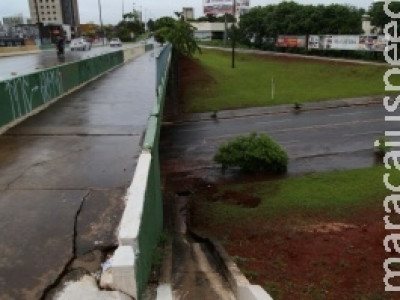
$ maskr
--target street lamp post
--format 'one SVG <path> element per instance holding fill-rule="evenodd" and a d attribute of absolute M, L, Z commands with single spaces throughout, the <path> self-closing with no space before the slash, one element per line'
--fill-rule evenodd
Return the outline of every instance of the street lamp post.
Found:
<path fill-rule="evenodd" d="M 236 25 L 235 27 L 236 19 L 236 0 L 233 0 L 233 16 L 234 18 L 233 23 L 231 28 L 232 32 L 232 68 L 235 68 L 235 51 L 236 33 Z"/>
<path fill-rule="evenodd" d="M 102 38 L 102 43 L 104 46 L 104 37 L 103 26 L 102 15 L 101 4 L 100 0 L 98 0 L 99 12 L 100 26 L 100 30 Z"/>

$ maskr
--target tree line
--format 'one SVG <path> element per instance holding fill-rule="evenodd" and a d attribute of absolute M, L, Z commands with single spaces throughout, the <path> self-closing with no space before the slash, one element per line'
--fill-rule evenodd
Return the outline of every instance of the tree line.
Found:
<path fill-rule="evenodd" d="M 288 35 L 327 34 L 362 34 L 362 29 L 361 18 L 367 12 L 363 9 L 352 6 L 336 4 L 326 5 L 304 5 L 293 2 L 284 2 L 260 7 L 255 7 L 241 17 L 239 25 L 239 37 L 243 43 L 249 43 L 253 41 L 254 46 L 261 48 L 268 38 L 276 38 L 279 34 Z"/>
<path fill-rule="evenodd" d="M 252 8 L 249 12 L 240 17 L 238 37 L 242 43 L 251 44 L 258 48 L 263 48 L 270 38 L 275 38 L 279 35 L 336 34 L 363 34 L 361 19 L 366 14 L 370 15 L 371 25 L 375 26 L 375 32 L 378 34 L 382 33 L 382 29 L 390 20 L 383 9 L 384 1 L 378 2 L 374 2 L 367 10 L 353 6 L 340 4 L 322 5 L 304 5 L 289 1 L 285 1 L 278 4 L 273 4 L 261 7 Z M 393 12 L 400 12 L 400 2 L 392 2 L 389 7 Z"/>

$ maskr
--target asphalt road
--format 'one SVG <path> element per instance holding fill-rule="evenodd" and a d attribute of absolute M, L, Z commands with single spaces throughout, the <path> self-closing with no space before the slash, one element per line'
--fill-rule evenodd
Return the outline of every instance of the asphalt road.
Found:
<path fill-rule="evenodd" d="M 37 54 L 33 54 L 7 57 L 0 57 L 0 80 L 8 79 L 13 76 L 24 75 L 38 70 L 47 68 L 70 62 L 77 61 L 87 57 L 91 57 L 110 52 L 122 50 L 119 48 L 112 48 L 108 46 L 102 46 L 98 47 L 94 47 L 88 51 L 71 51 L 67 46 L 65 54 L 65 58 L 61 60 L 57 56 L 55 49 L 44 50 Z M 128 46 L 133 47 L 133 44 Z"/>
<path fill-rule="evenodd" d="M 0 299 L 46 299 L 64 276 L 75 271 L 90 273 L 99 268 L 101 256 L 97 252 L 116 246 L 117 242 L 115 234 L 125 205 L 124 196 L 133 176 L 138 156 L 141 151 L 141 140 L 150 114 L 156 101 L 155 88 L 155 55 L 152 51 L 107 74 L 77 91 L 61 99 L 44 111 L 29 119 L 0 136 Z M 90 262 L 95 269 L 86 267 Z"/>
<path fill-rule="evenodd" d="M 201 172 L 205 169 L 215 169 L 217 166 L 212 159 L 220 144 L 240 134 L 247 134 L 251 132 L 266 133 L 276 140 L 287 152 L 290 158 L 288 174 L 297 174 L 367 167 L 376 164 L 373 152 L 374 141 L 378 138 L 383 136 L 385 130 L 396 130 L 399 126 L 394 122 L 389 123 L 384 121 L 385 112 L 382 105 L 375 105 L 366 106 L 343 107 L 339 108 L 307 111 L 296 114 L 291 111 L 287 113 L 275 113 L 266 115 L 240 116 L 240 111 L 237 111 L 237 116 L 226 119 L 198 121 L 172 125 L 165 125 L 162 129 L 162 136 L 160 148 L 164 165 L 170 170 L 181 172 Z"/>

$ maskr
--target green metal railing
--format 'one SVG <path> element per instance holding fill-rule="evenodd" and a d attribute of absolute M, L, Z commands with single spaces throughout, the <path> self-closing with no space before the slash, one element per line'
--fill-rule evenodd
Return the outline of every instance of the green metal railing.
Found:
<path fill-rule="evenodd" d="M 161 80 L 165 79 L 165 74 L 167 69 L 169 68 L 170 62 L 169 62 L 172 49 L 172 45 L 168 43 L 160 53 L 156 59 L 157 69 L 156 89 L 158 89 L 162 84 Z"/>
<path fill-rule="evenodd" d="M 0 81 L 0 129 L 4 126 L 10 123 L 21 119 L 30 113 L 74 88 L 118 65 L 123 63 L 123 51 L 118 51 L 70 63 L 55 67 L 6 80 Z"/>
<path fill-rule="evenodd" d="M 157 59 L 157 74 L 161 74 L 157 88 L 159 92 L 155 106 L 147 124 L 147 128 L 143 145 L 143 151 L 151 154 L 151 165 L 149 170 L 144 207 L 143 212 L 138 239 L 139 251 L 135 267 L 136 271 L 137 294 L 139 299 L 141 299 L 150 275 L 153 259 L 153 254 L 156 248 L 163 229 L 163 205 L 162 201 L 159 156 L 159 142 L 164 103 L 168 78 L 168 72 L 170 65 L 171 47 L 166 46 Z"/>

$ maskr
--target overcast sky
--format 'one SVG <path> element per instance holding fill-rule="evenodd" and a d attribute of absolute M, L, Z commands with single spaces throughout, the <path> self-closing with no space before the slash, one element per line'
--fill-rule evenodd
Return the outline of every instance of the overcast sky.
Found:
<path fill-rule="evenodd" d="M 202 0 L 116 0 L 101 0 L 103 24 L 116 24 L 121 20 L 122 10 L 122 4 L 124 1 L 124 8 L 125 12 L 132 11 L 133 7 L 143 11 L 143 16 L 146 20 L 150 18 L 155 19 L 164 16 L 173 16 L 174 11 L 181 11 L 183 7 L 193 7 L 194 9 L 196 18 L 202 15 Z M 26 17 L 30 16 L 29 11 L 28 0 L 0 0 L 0 18 L 21 13 Z M 99 19 L 98 0 L 78 0 L 80 13 L 81 23 L 86 23 L 90 22 L 99 23 Z M 298 0 L 294 2 L 305 4 L 329 4 L 333 3 L 348 4 L 364 8 L 368 8 L 373 1 L 371 0 L 338 0 L 333 2 L 326 0 Z M 278 0 L 250 0 L 250 6 L 263 6 L 269 4 L 282 2 Z"/>

